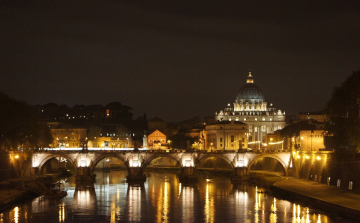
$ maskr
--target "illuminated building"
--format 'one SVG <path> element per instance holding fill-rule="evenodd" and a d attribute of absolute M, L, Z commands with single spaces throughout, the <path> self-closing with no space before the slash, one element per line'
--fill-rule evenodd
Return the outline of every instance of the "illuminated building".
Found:
<path fill-rule="evenodd" d="M 112 136 L 99 136 L 101 137 L 96 137 L 96 139 L 94 140 L 89 140 L 88 143 L 88 147 L 91 148 L 106 148 L 110 149 L 117 148 L 132 148 L 133 146 L 132 138 L 130 136 L 126 138 L 122 137 Z"/>
<path fill-rule="evenodd" d="M 250 71 L 245 85 L 241 87 L 236 97 L 233 107 L 229 104 L 225 109 L 215 113 L 215 121 L 229 121 L 242 122 L 248 124 L 249 133 L 248 136 L 249 147 L 256 148 L 260 148 L 261 144 L 265 144 L 267 141 L 267 134 L 272 133 L 285 127 L 285 113 L 275 108 L 271 102 L 269 107 L 268 107 L 262 92 L 258 86 L 254 84 L 254 79 Z"/>
<path fill-rule="evenodd" d="M 201 140 L 203 144 L 205 141 L 205 150 L 236 150 L 240 148 L 247 148 L 248 146 L 247 141 L 248 125 L 242 122 L 226 121 L 222 121 L 210 125 L 206 125 L 205 130 L 201 132 Z"/>
<path fill-rule="evenodd" d="M 108 124 L 106 125 L 102 125 L 100 134 L 93 138 L 89 139 L 88 143 L 88 147 L 91 148 L 93 147 L 98 148 L 129 148 L 133 147 L 133 144 L 131 135 L 127 129 L 124 126 L 120 125 Z"/>
<path fill-rule="evenodd" d="M 324 134 L 325 134 L 324 130 L 301 130 L 299 136 L 300 134 L 300 149 L 303 151 L 318 151 L 321 149 L 325 149 L 324 140 Z"/>
<path fill-rule="evenodd" d="M 151 149 L 167 149 L 167 146 L 166 135 L 161 132 L 162 131 L 156 130 L 149 135 L 148 136 L 148 146 L 151 147 L 153 148 Z"/>
<path fill-rule="evenodd" d="M 60 147 L 58 148 L 67 147 L 82 147 L 83 143 L 86 138 L 87 132 L 86 134 L 87 130 L 86 128 L 67 128 L 57 127 L 50 130 L 53 137 L 53 147 Z"/>

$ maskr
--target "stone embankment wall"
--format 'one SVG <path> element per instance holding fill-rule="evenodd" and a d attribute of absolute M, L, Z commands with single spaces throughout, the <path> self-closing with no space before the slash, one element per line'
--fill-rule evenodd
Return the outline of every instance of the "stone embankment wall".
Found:
<path fill-rule="evenodd" d="M 296 173 L 296 177 L 309 180 L 331 185 L 334 186 L 338 186 L 342 188 L 349 189 L 349 187 L 354 191 L 360 192 L 360 161 L 344 162 L 338 162 L 334 157 L 334 153 L 327 151 L 300 151 L 293 153 L 294 162 Z"/>

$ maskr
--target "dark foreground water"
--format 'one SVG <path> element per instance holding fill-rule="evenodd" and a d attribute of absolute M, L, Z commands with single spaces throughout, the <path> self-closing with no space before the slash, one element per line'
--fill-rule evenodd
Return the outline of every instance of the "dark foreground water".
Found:
<path fill-rule="evenodd" d="M 13 208 L 0 214 L 0 222 L 13 222 L 17 223 L 28 222 L 42 223 L 53 222 L 163 222 L 290 222 L 321 222 L 325 223 L 340 222 L 351 222 L 351 221 L 328 215 L 318 210 L 311 209 L 301 205 L 277 198 L 262 192 L 261 188 L 245 185 L 233 186 L 228 177 L 217 177 L 207 180 L 205 175 L 199 175 L 198 183 L 191 185 L 185 185 L 180 183 L 176 174 L 156 173 L 148 173 L 148 180 L 142 185 L 128 185 L 125 180 L 127 173 L 123 171 L 112 171 L 108 173 L 97 172 L 97 182 L 92 186 L 76 186 L 74 182 L 65 182 L 65 188 L 69 194 L 61 200 L 53 201 L 42 197 L 20 204 Z"/>

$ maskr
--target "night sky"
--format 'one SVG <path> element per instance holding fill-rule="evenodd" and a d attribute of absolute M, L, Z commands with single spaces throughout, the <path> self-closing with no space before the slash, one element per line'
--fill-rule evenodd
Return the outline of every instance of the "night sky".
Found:
<path fill-rule="evenodd" d="M 244 85 L 250 69 L 268 104 L 272 103 L 287 114 L 295 114 L 301 111 L 320 111 L 331 96 L 334 87 L 339 86 L 354 71 L 360 69 L 360 1 L 244 1 L 236 0 L 210 1 L 206 0 L 152 1 L 89 0 L 77 1 L 61 0 L 47 1 L 0 1 L 0 91 L 18 100 L 22 100 L 32 104 L 44 104 L 50 102 L 72 106 L 79 104 L 106 104 L 113 101 L 118 101 L 133 108 L 134 118 L 145 113 L 149 119 L 157 116 L 166 121 L 179 121 L 197 116 L 201 117 L 212 115 L 234 101 L 238 91 Z"/>

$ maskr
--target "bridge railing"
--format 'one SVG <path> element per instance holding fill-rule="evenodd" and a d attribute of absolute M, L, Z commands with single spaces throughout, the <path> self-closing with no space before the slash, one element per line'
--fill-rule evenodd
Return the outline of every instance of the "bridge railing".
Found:
<path fill-rule="evenodd" d="M 195 152 L 216 153 L 234 153 L 241 152 L 239 153 L 251 152 L 261 154 L 277 153 L 282 152 L 290 152 L 287 150 L 270 150 L 264 149 L 252 150 L 247 149 L 237 150 L 239 149 L 233 150 L 193 150 L 195 149 L 188 150 L 178 149 L 154 150 L 146 148 L 139 148 L 139 151 L 143 153 L 174 153 Z M 120 152 L 118 153 L 125 152 L 133 152 L 135 148 L 90 148 L 86 149 L 80 148 L 45 148 L 43 149 L 38 151 L 38 152 L 53 153 L 61 153 L 88 152 L 107 153 Z"/>

